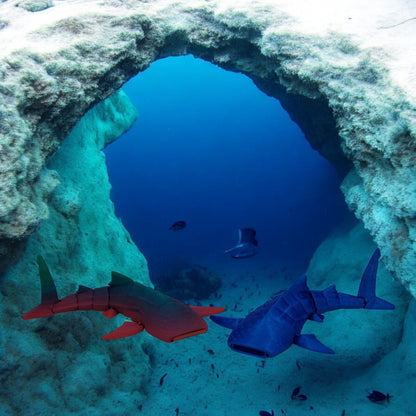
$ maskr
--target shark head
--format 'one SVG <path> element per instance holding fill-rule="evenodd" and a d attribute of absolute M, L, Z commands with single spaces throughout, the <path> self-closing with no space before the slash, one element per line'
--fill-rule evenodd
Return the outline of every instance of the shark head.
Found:
<path fill-rule="evenodd" d="M 281 353 L 287 349 L 292 345 L 295 334 L 292 327 L 288 326 L 281 326 L 278 328 L 270 321 L 266 315 L 263 319 L 251 322 L 246 318 L 232 331 L 228 339 L 228 345 L 234 351 L 262 358 L 273 357 Z"/>

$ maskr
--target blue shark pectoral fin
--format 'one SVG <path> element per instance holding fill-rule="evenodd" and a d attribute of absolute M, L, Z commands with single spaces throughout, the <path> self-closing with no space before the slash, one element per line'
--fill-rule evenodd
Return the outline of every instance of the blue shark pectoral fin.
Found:
<path fill-rule="evenodd" d="M 114 339 L 123 338 L 135 335 L 143 331 L 144 327 L 141 323 L 126 321 L 120 327 L 113 331 L 103 336 L 102 339 L 106 340 L 110 340 Z"/>
<path fill-rule="evenodd" d="M 244 246 L 245 248 L 245 244 L 238 244 L 234 246 L 229 249 L 225 250 L 224 253 L 232 253 L 232 252 L 243 248 Z"/>
<path fill-rule="evenodd" d="M 231 329 L 235 329 L 242 320 L 242 318 L 235 318 L 219 316 L 210 316 L 210 319 L 214 322 L 223 327 Z"/>
<path fill-rule="evenodd" d="M 330 354 L 334 354 L 333 350 L 327 347 L 318 340 L 314 334 L 300 334 L 302 335 L 295 336 L 293 343 L 303 348 L 322 353 Z"/>
<path fill-rule="evenodd" d="M 232 248 L 225 250 L 224 253 L 228 253 L 232 252 L 235 248 L 236 247 L 232 247 Z"/>

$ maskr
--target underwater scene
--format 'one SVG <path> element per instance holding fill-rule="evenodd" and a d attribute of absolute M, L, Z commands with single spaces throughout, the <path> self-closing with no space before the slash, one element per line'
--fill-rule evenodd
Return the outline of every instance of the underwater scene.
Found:
<path fill-rule="evenodd" d="M 230 415 L 324 414 L 325 403 L 333 401 L 340 407 L 334 414 L 380 414 L 380 409 L 391 413 L 389 385 L 354 382 L 362 369 L 374 365 L 388 348 L 383 342 L 389 337 L 383 323 L 392 319 L 393 304 L 374 295 L 379 255 L 366 232 L 348 210 L 339 188 L 344 175 L 344 165 L 333 166 L 309 145 L 302 132 L 276 100 L 264 94 L 244 75 L 227 72 L 192 56 L 160 60 L 122 87 L 138 110 L 138 120 L 127 133 L 104 149 L 116 213 L 147 260 L 151 280 L 156 289 L 190 304 L 223 307 L 227 310 L 211 316 L 208 334 L 185 342 L 174 351 L 162 344 L 164 360 L 159 357 L 154 402 L 143 405 L 143 411 L 165 414 Z M 360 405 L 353 405 L 343 390 L 356 391 Z M 366 322 L 355 309 L 376 309 Z M 392 292 L 392 282 L 379 283 L 380 294 Z M 362 297 L 367 278 L 372 281 L 371 295 Z M 293 334 L 299 334 L 307 328 L 304 340 L 294 341 Z M 326 339 L 325 345 L 308 331 L 317 332 Z M 305 278 L 305 272 L 312 286 L 323 290 L 309 290 Z M 307 307 L 303 297 L 311 295 L 313 304 Z M 325 319 L 322 313 L 342 309 Z M 336 291 L 331 277 L 346 294 Z M 325 328 L 331 318 L 333 328 Z M 378 346 L 370 346 L 373 338 Z M 291 350 L 279 356 L 292 345 Z M 322 324 L 309 324 L 307 320 Z"/>
<path fill-rule="evenodd" d="M 190 0 L 185 2 L 117 0 L 4 0 L 0 2 L 0 298 L 0 416 L 76 416 L 416 416 L 416 289 L 414 273 L 416 265 L 416 108 L 412 41 L 416 8 L 404 0 L 377 0 L 375 6 L 363 8 L 358 1 L 338 5 L 328 0 L 306 1 Z"/>

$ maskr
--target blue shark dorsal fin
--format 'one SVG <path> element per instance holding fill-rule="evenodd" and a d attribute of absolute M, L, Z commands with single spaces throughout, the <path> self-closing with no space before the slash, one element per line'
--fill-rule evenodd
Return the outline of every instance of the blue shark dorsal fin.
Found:
<path fill-rule="evenodd" d="M 235 318 L 219 316 L 210 316 L 210 319 L 219 325 L 230 329 L 235 329 L 238 325 L 243 319 L 241 318 Z"/>
<path fill-rule="evenodd" d="M 80 284 L 76 293 L 79 294 L 87 292 L 93 290 L 85 286 L 81 285 Z"/>
<path fill-rule="evenodd" d="M 324 320 L 324 315 L 316 313 L 314 313 L 307 319 L 317 322 L 323 322 Z"/>
<path fill-rule="evenodd" d="M 335 284 L 332 285 L 323 290 L 323 293 L 328 294 L 332 293 L 336 293 L 337 292 Z"/>
<path fill-rule="evenodd" d="M 306 290 L 309 291 L 309 289 L 306 282 L 307 278 L 306 275 L 302 277 L 291 286 L 288 290 L 288 291 L 297 292 L 302 292 Z"/>
<path fill-rule="evenodd" d="M 327 347 L 318 340 L 314 334 L 300 334 L 302 335 L 295 336 L 293 343 L 303 348 L 322 353 L 330 354 L 334 354 L 333 350 Z"/>
<path fill-rule="evenodd" d="M 110 286 L 114 287 L 115 286 L 119 286 L 128 285 L 134 283 L 134 281 L 128 277 L 121 274 L 117 272 L 113 271 L 112 272 L 112 279 L 108 286 Z"/>

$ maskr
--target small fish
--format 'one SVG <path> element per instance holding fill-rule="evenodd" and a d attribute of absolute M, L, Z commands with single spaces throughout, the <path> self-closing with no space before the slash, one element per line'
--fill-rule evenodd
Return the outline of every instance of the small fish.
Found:
<path fill-rule="evenodd" d="M 163 385 L 164 379 L 167 375 L 167 373 L 166 373 L 160 378 L 159 385 L 162 386 Z"/>
<path fill-rule="evenodd" d="M 366 397 L 371 401 L 374 402 L 382 402 L 386 400 L 388 403 L 390 400 L 390 399 L 392 396 L 387 393 L 387 394 L 374 390 Z"/>
<path fill-rule="evenodd" d="M 274 416 L 274 412 L 272 409 L 271 413 L 267 411 L 263 410 L 262 409 L 259 413 L 260 416 Z"/>
<path fill-rule="evenodd" d="M 178 231 L 184 229 L 186 226 L 186 222 L 184 221 L 175 221 L 169 228 L 169 230 L 176 231 Z"/>
<path fill-rule="evenodd" d="M 299 386 L 297 387 L 293 390 L 293 391 L 291 395 L 291 399 L 294 400 L 298 395 L 300 391 L 301 387 Z"/>

